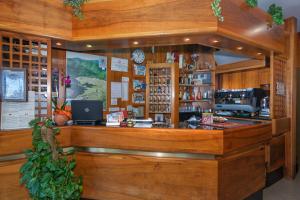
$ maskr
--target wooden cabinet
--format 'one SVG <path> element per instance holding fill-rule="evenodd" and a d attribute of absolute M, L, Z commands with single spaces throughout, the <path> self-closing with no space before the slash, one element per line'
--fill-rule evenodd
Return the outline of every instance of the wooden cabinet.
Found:
<path fill-rule="evenodd" d="M 221 181 L 220 190 L 220 195 L 219 199 L 224 200 L 237 200 L 244 199 L 256 192 L 262 189 L 265 185 L 266 166 L 265 163 L 265 148 L 262 146 L 257 146 L 248 151 L 243 152 L 239 153 L 226 157 L 220 161 L 220 177 Z"/>
<path fill-rule="evenodd" d="M 17 68 L 26 68 L 28 75 L 27 83 L 28 87 L 28 91 L 35 91 L 35 117 L 46 117 L 51 115 L 51 40 L 45 38 L 30 36 L 22 34 L 13 33 L 1 31 L 0 34 L 0 67 Z"/>
<path fill-rule="evenodd" d="M 273 137 L 269 145 L 267 145 L 267 157 L 268 165 L 267 172 L 272 172 L 285 165 L 285 147 L 286 133 L 284 134 L 279 136 Z"/>
<path fill-rule="evenodd" d="M 158 64 L 147 64 L 146 81 L 147 88 L 146 89 L 146 118 L 150 117 L 155 121 L 154 126 L 161 127 L 177 127 L 179 118 L 178 107 L 178 98 L 179 68 L 177 64 L 162 63 Z"/>

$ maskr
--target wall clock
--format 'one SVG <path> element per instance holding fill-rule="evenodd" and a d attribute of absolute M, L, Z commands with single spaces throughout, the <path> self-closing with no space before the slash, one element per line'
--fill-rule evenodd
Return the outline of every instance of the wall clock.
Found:
<path fill-rule="evenodd" d="M 135 49 L 132 53 L 132 59 L 135 63 L 140 64 L 142 64 L 144 62 L 145 58 L 145 54 L 142 49 Z"/>

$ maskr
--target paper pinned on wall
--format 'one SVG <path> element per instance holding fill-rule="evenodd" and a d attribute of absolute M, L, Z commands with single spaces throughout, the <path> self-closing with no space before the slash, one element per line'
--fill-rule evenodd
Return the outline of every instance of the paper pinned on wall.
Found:
<path fill-rule="evenodd" d="M 128 96 L 129 90 L 128 92 L 129 88 L 129 77 L 122 77 L 122 101 L 128 101 L 129 97 L 128 98 L 129 94 Z"/>
<path fill-rule="evenodd" d="M 111 64 L 111 70 L 113 71 L 128 72 L 128 59 L 118 58 L 112 57 Z"/>
<path fill-rule="evenodd" d="M 127 107 L 127 111 L 132 111 L 133 109 L 132 105 L 128 105 Z"/>
<path fill-rule="evenodd" d="M 120 111 L 120 108 L 118 107 L 110 107 L 109 110 L 111 112 L 116 112 Z"/>
<path fill-rule="evenodd" d="M 112 97 L 111 102 L 112 107 L 114 105 L 118 105 L 118 99 L 113 98 Z"/>
<path fill-rule="evenodd" d="M 123 98 L 122 97 L 122 83 L 120 82 L 111 82 L 111 99 Z"/>

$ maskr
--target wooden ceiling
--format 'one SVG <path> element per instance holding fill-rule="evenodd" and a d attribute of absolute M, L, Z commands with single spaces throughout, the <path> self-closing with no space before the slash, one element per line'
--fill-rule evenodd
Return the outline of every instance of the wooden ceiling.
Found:
<path fill-rule="evenodd" d="M 62 0 L 45 0 L 41 1 L 31 0 L 23 1 L 19 0 L 15 0 L 11 2 L 0 0 L 1 13 L 0 14 L 0 29 L 33 34 L 53 38 L 53 46 L 58 42 L 64 44 L 58 48 L 63 48 L 80 51 L 86 51 L 86 44 L 92 44 L 93 48 L 87 50 L 114 48 L 130 48 L 140 46 L 179 45 L 180 44 L 200 44 L 228 50 L 256 57 L 262 53 L 267 54 L 272 51 L 280 53 L 285 52 L 285 37 L 284 28 L 281 26 L 268 27 L 270 16 L 258 8 L 251 9 L 245 5 L 244 0 L 230 0 L 222 1 L 223 14 L 225 18 L 225 22 L 219 22 L 213 14 L 211 7 L 211 0 L 156 0 L 146 1 L 124 0 L 92 0 L 83 7 L 83 11 L 85 16 L 84 20 L 79 20 L 71 15 L 71 10 L 63 6 Z"/>

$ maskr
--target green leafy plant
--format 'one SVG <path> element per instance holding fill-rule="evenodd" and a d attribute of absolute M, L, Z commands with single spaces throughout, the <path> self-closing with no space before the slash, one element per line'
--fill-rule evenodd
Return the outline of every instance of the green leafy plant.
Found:
<path fill-rule="evenodd" d="M 222 7 L 220 6 L 221 0 L 213 0 L 212 4 L 211 2 L 211 7 L 213 11 L 215 16 L 217 17 L 219 21 L 223 22 L 224 20 L 224 18 L 222 14 Z"/>
<path fill-rule="evenodd" d="M 64 0 L 64 4 L 67 6 L 68 6 L 72 7 L 73 13 L 73 15 L 79 18 L 79 19 L 83 19 L 84 17 L 82 10 L 82 5 L 88 1 L 89 0 Z"/>
<path fill-rule="evenodd" d="M 258 3 L 257 0 L 246 0 L 247 5 L 253 8 L 256 7 L 257 7 Z"/>
<path fill-rule="evenodd" d="M 33 127 L 32 140 L 33 149 L 28 150 L 25 152 L 27 159 L 27 163 L 23 164 L 20 170 L 21 176 L 20 183 L 25 185 L 28 190 L 30 195 L 33 200 L 40 200 L 57 199 L 61 200 L 80 199 L 82 191 L 82 178 L 75 176 L 73 171 L 76 165 L 76 161 L 73 159 L 68 159 L 66 155 L 63 154 L 63 149 L 57 144 L 56 137 L 60 130 L 53 126 L 53 121 L 50 119 L 40 120 L 42 119 L 36 119 L 30 122 L 30 126 Z"/>
<path fill-rule="evenodd" d="M 268 12 L 272 17 L 273 22 L 278 25 L 280 25 L 284 24 L 283 11 L 282 7 L 275 5 L 277 4 L 273 4 L 269 6 Z M 213 11 L 215 16 L 217 17 L 219 21 L 223 22 L 224 21 L 224 17 L 222 15 L 222 7 L 220 6 L 221 0 L 213 0 L 211 4 L 211 7 Z M 258 3 L 258 0 L 245 0 L 246 4 L 252 8 L 257 7 Z M 272 22 L 271 25 L 272 27 Z"/>
<path fill-rule="evenodd" d="M 284 24 L 283 11 L 282 7 L 275 5 L 277 4 L 273 4 L 271 5 L 270 5 L 268 9 L 268 13 L 272 16 L 273 21 L 275 24 L 280 25 Z"/>

